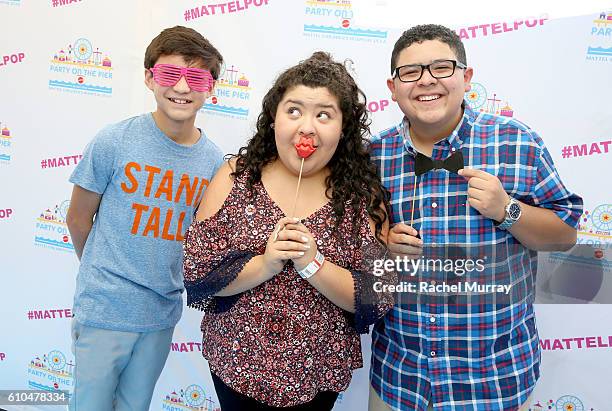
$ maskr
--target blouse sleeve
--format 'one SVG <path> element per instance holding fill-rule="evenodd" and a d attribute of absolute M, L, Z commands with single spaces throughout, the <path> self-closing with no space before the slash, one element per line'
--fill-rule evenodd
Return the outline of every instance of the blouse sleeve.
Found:
<path fill-rule="evenodd" d="M 233 249 L 230 244 L 228 217 L 221 211 L 208 219 L 193 222 L 185 234 L 184 247 L 184 261 L 183 266 L 184 270 L 185 286 L 187 293 L 187 305 L 201 310 L 208 310 L 214 299 L 215 294 L 232 282 L 243 269 L 245 264 L 257 254 L 248 250 Z"/>
<path fill-rule="evenodd" d="M 366 213 L 366 222 L 360 230 L 360 246 L 357 258 L 357 269 L 351 270 L 354 282 L 355 314 L 355 327 L 358 333 L 364 334 L 369 332 L 369 325 L 373 324 L 385 315 L 394 305 L 394 296 L 384 285 L 397 284 L 397 274 L 393 271 L 388 271 L 377 269 L 376 261 L 383 261 L 387 256 L 387 249 L 385 245 L 380 243 L 371 232 Z"/>

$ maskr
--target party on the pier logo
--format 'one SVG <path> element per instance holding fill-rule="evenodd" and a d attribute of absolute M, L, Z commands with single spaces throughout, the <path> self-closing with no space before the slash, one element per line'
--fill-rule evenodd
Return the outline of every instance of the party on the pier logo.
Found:
<path fill-rule="evenodd" d="M 162 410 L 169 411 L 220 411 L 220 408 L 211 396 L 207 396 L 204 388 L 197 384 L 193 384 L 177 391 L 173 391 L 165 396 L 162 402 Z"/>
<path fill-rule="evenodd" d="M 232 64 L 229 68 L 224 64 L 222 68 L 220 76 L 216 83 L 214 94 L 203 106 L 201 110 L 210 114 L 238 119 L 247 119 L 249 112 L 249 102 L 251 95 L 251 83 L 248 77 L 237 67 Z"/>
<path fill-rule="evenodd" d="M 354 27 L 353 20 L 354 15 L 352 7 L 351 0 L 305 0 L 305 19 L 303 29 L 304 36 L 315 38 L 322 38 L 344 40 L 360 41 L 374 43 L 384 43 L 387 39 L 387 31 L 384 31 L 360 27 Z"/>
<path fill-rule="evenodd" d="M 554 293 L 563 296 L 569 296 L 586 301 L 592 301 L 604 303 L 609 303 L 607 295 L 599 291 L 606 285 L 608 276 L 612 271 L 612 204 L 599 204 L 592 211 L 585 209 L 578 223 L 578 232 L 577 245 L 567 252 L 558 251 L 549 253 L 547 259 L 543 259 L 538 270 L 543 273 L 550 273 L 554 278 Z M 575 278 L 575 273 L 581 273 L 580 287 L 576 287 Z"/>
<path fill-rule="evenodd" d="M 465 93 L 465 98 L 475 112 L 476 111 L 499 115 L 507 117 L 513 117 L 514 112 L 512 107 L 508 103 L 508 101 L 502 99 L 495 93 L 488 93 L 486 88 L 482 84 L 473 82 L 469 91 Z"/>
<path fill-rule="evenodd" d="M 578 234 L 582 236 L 597 238 L 601 239 L 603 241 L 608 241 L 612 240 L 612 204 L 600 204 L 594 208 L 592 212 L 585 210 L 579 221 Z"/>
<path fill-rule="evenodd" d="M 29 388 L 37 390 L 54 391 L 71 391 L 73 387 L 74 377 L 74 369 L 75 365 L 73 361 L 66 358 L 65 354 L 58 350 L 53 350 L 46 354 L 35 357 L 28 366 L 28 384 Z"/>
<path fill-rule="evenodd" d="M 69 205 L 69 200 L 65 200 L 60 204 L 42 211 L 36 219 L 35 228 L 35 245 L 53 250 L 62 251 L 73 252 L 74 248 L 68 230 L 66 222 L 66 217 Z"/>
<path fill-rule="evenodd" d="M 6 165 L 10 164 L 11 158 L 11 153 L 13 141 L 13 136 L 11 135 L 11 131 L 6 124 L 0 121 L 0 165 Z"/>
<path fill-rule="evenodd" d="M 590 29 L 591 37 L 592 37 L 591 44 L 587 49 L 586 61 L 603 62 L 612 62 L 612 10 L 601 12 L 593 21 Z"/>
<path fill-rule="evenodd" d="M 49 70 L 51 77 L 48 84 L 50 89 L 73 93 L 100 96 L 112 96 L 112 62 L 107 52 L 95 46 L 86 38 L 79 38 L 73 44 L 69 44 L 54 53 L 50 62 Z"/>
<path fill-rule="evenodd" d="M 596 411 L 595 408 L 591 408 L 587 409 L 581 399 L 573 395 L 563 395 L 556 400 L 551 399 L 544 401 L 537 401 L 533 402 L 528 411 Z"/>

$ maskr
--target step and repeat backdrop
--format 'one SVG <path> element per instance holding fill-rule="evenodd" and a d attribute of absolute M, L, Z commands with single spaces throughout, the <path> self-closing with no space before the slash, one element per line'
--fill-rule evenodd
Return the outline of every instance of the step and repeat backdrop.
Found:
<path fill-rule="evenodd" d="M 402 29 L 367 26 L 367 20 L 355 20 L 356 5 L 349 0 L 180 0 L 176 1 L 62 0 L 0 0 L 0 364 L 0 389 L 72 389 L 74 364 L 70 338 L 71 306 L 78 263 L 65 220 L 72 188 L 67 178 L 80 160 L 84 146 L 102 126 L 155 108 L 154 98 L 144 86 L 143 56 L 147 44 L 164 28 L 181 24 L 197 29 L 220 50 L 226 61 L 214 95 L 202 108 L 196 124 L 227 153 L 234 153 L 252 133 L 263 96 L 279 72 L 322 49 L 345 63 L 367 95 L 374 133 L 400 121 L 401 116 L 386 86 L 391 50 Z M 567 253 L 540 254 L 539 280 L 542 304 L 536 305 L 543 355 L 542 375 L 532 399 L 532 411 L 612 411 L 609 386 L 609 366 L 612 362 L 612 306 L 583 302 L 608 302 L 612 288 L 608 282 L 612 257 L 608 245 L 612 239 L 612 192 L 609 185 L 612 144 L 612 12 L 608 10 L 582 16 L 553 19 L 544 15 L 507 19 L 491 11 L 488 20 L 452 26 L 465 42 L 469 65 L 474 67 L 472 90 L 465 97 L 474 109 L 520 119 L 541 134 L 566 185 L 585 198 L 585 211 L 580 223 L 579 246 Z M 205 361 L 201 355 L 200 312 L 187 308 L 175 332 L 169 359 L 155 390 L 150 410 L 217 410 L 219 406 Z M 364 410 L 367 404 L 368 366 L 356 372 L 350 387 L 339 399 L 336 410 Z M 364 364 L 369 364 L 369 336 L 363 336 Z M 38 409 L 33 406 L 14 409 Z"/>

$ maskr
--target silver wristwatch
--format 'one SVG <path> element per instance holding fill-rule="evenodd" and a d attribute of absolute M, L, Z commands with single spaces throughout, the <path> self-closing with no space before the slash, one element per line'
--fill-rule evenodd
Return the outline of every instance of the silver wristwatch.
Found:
<path fill-rule="evenodd" d="M 519 202 L 510 196 L 510 202 L 506 205 L 505 210 L 505 219 L 501 222 L 494 222 L 498 229 L 506 230 L 510 228 L 514 224 L 518 221 L 522 214 L 522 210 Z"/>

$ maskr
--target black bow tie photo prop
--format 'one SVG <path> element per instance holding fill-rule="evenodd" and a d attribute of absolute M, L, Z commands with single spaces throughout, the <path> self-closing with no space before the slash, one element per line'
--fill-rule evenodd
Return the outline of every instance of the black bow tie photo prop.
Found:
<path fill-rule="evenodd" d="M 435 160 L 419 152 L 417 154 L 415 160 L 414 183 L 414 188 L 412 200 L 410 226 L 413 226 L 414 216 L 414 204 L 416 195 L 417 177 L 424 174 L 433 169 L 445 169 L 450 172 L 457 173 L 460 169 L 464 168 L 464 159 L 461 151 L 455 151 L 450 157 L 445 160 Z M 416 237 L 421 238 L 420 233 L 418 233 Z"/>
<path fill-rule="evenodd" d="M 419 176 L 433 169 L 445 169 L 450 172 L 456 173 L 464 167 L 463 156 L 461 151 L 457 151 L 445 160 L 435 160 L 428 157 L 419 152 L 415 159 L 415 175 Z"/>

